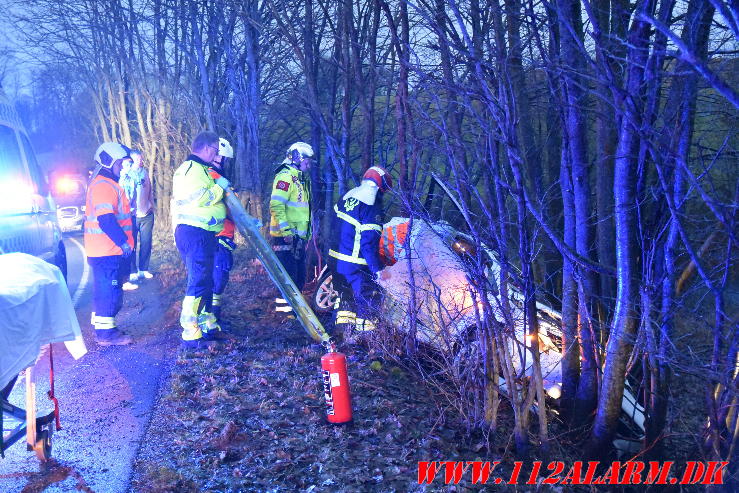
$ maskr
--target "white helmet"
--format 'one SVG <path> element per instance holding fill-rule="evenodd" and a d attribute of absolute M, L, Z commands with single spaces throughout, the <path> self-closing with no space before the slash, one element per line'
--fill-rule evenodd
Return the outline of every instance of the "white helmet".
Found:
<path fill-rule="evenodd" d="M 231 145 L 226 139 L 221 137 L 219 140 L 218 151 L 218 155 L 228 158 L 233 158 L 234 153 Z"/>
<path fill-rule="evenodd" d="M 94 156 L 95 162 L 100 166 L 104 168 L 110 169 L 116 161 L 128 158 L 130 158 L 130 149 L 122 144 L 115 142 L 105 142 L 99 146 Z"/>
<path fill-rule="evenodd" d="M 285 161 L 283 159 L 283 163 L 287 164 L 295 162 L 299 156 L 303 158 L 310 158 L 314 156 L 314 152 L 311 145 L 307 143 L 303 142 L 296 142 L 287 149 Z"/>

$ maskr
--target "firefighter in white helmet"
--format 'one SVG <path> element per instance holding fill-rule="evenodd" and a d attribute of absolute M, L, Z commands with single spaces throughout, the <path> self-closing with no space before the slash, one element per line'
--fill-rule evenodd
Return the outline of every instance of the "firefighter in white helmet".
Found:
<path fill-rule="evenodd" d="M 270 199 L 270 233 L 273 250 L 299 290 L 304 286 L 306 272 L 305 259 L 307 241 L 311 238 L 311 195 L 310 178 L 307 172 L 310 168 L 314 152 L 311 146 L 304 142 L 296 142 L 287 149 L 286 157 L 277 168 Z M 290 313 L 292 309 L 284 298 L 277 298 L 275 308 L 277 312 Z"/>
<path fill-rule="evenodd" d="M 341 296 L 335 321 L 337 325 L 352 328 L 359 332 L 373 331 L 376 327 L 376 314 L 379 309 L 379 288 L 374 282 L 384 266 L 379 253 L 379 243 L 382 232 L 382 195 L 392 188 L 392 178 L 386 170 L 378 166 L 372 166 L 365 172 L 360 185 L 347 192 L 334 207 L 334 241 L 329 253 L 335 278 L 335 285 Z"/>
<path fill-rule="evenodd" d="M 122 307 L 123 296 L 122 286 L 128 278 L 130 270 L 130 260 L 133 250 L 132 219 L 129 201 L 118 181 L 123 165 L 130 161 L 130 150 L 125 146 L 116 142 L 106 142 L 99 146 L 94 157 L 97 166 L 93 172 L 87 189 L 84 230 L 84 243 L 87 260 L 93 271 L 93 308 L 92 321 L 94 325 L 97 343 L 102 346 L 119 345 L 126 345 L 132 342 L 130 337 L 117 329 L 115 317 Z"/>

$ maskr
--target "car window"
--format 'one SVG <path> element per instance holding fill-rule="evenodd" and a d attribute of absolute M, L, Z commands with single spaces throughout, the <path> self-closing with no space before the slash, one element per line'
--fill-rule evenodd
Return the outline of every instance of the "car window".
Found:
<path fill-rule="evenodd" d="M 49 194 L 48 183 L 46 177 L 41 170 L 39 166 L 32 148 L 28 139 L 25 134 L 21 133 L 20 135 L 26 157 L 31 178 L 36 185 L 37 191 L 40 195 L 45 196 Z"/>
<path fill-rule="evenodd" d="M 9 180 L 12 182 L 16 180 L 20 180 L 24 175 L 20 151 L 18 147 L 14 130 L 4 125 L 0 125 L 0 178 L 5 184 Z"/>
<path fill-rule="evenodd" d="M 30 185 L 26 170 L 21 159 L 21 155 L 16 136 L 15 131 L 8 126 L 0 125 L 0 214 L 26 213 L 30 211 L 33 203 L 32 199 L 33 189 Z"/>

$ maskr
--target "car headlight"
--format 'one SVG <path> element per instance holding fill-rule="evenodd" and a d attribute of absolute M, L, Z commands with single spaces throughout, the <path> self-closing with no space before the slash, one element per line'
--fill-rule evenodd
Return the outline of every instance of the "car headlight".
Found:
<path fill-rule="evenodd" d="M 472 243 L 465 239 L 461 237 L 456 237 L 453 242 L 451 246 L 452 250 L 456 253 L 461 256 L 470 256 L 474 258 L 477 254 L 476 247 Z"/>

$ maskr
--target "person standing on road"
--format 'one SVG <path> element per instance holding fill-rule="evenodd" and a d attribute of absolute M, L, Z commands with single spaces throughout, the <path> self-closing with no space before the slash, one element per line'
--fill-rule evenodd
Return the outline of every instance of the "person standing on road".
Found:
<path fill-rule="evenodd" d="M 392 187 L 392 177 L 380 166 L 372 166 L 364 173 L 361 184 L 347 192 L 334 207 L 335 214 L 333 231 L 337 232 L 329 255 L 332 260 L 335 285 L 341 296 L 335 322 L 340 325 L 352 328 L 359 332 L 373 331 L 376 327 L 376 315 L 379 309 L 380 299 L 378 289 L 375 282 L 379 273 L 384 267 L 379 250 L 379 244 L 382 231 L 382 195 Z"/>
<path fill-rule="evenodd" d="M 84 227 L 84 243 L 87 260 L 93 271 L 93 321 L 97 343 L 102 346 L 131 344 L 131 338 L 116 327 L 115 317 L 122 307 L 123 296 L 122 286 L 129 274 L 130 260 L 133 250 L 132 221 L 129 201 L 118 181 L 122 168 L 130 160 L 129 149 L 121 144 L 114 142 L 105 142 L 97 150 L 94 157 L 97 165 L 91 176 L 86 195 L 86 215 Z"/>
<path fill-rule="evenodd" d="M 143 165 L 142 154 L 140 150 L 131 150 L 132 164 L 121 172 L 120 183 L 126 193 L 132 208 L 133 224 L 134 251 L 131 264 L 131 272 L 128 284 L 135 281 L 153 278 L 153 274 L 149 271 L 149 264 L 151 253 L 154 218 L 154 211 L 153 188 L 147 170 Z M 138 260 L 137 257 L 137 246 L 138 248 Z"/>
<path fill-rule="evenodd" d="M 223 175 L 214 180 L 209 173 L 209 167 L 219 151 L 219 136 L 212 132 L 206 131 L 198 134 L 192 142 L 191 153 L 175 172 L 173 179 L 172 206 L 173 225 L 175 225 L 175 242 L 188 271 L 187 286 L 180 317 L 183 345 L 192 348 L 204 347 L 217 338 L 221 328 L 212 312 L 212 299 L 214 252 L 216 243 L 215 235 L 222 231 L 226 213 L 226 207 L 222 200 L 231 183 Z"/>
<path fill-rule="evenodd" d="M 233 264 L 233 252 L 236 247 L 234 240 L 235 227 L 234 222 L 226 216 L 222 231 L 216 234 L 216 239 L 213 274 L 212 310 L 219 324 L 225 330 L 229 329 L 221 316 L 223 296 Z M 226 139 L 220 137 L 218 154 L 211 164 L 209 172 L 211 177 L 216 180 L 224 175 L 225 160 L 234 156 L 233 148 Z"/>
<path fill-rule="evenodd" d="M 286 157 L 278 167 L 274 178 L 270 201 L 270 232 L 273 250 L 298 289 L 301 290 L 305 282 L 306 269 L 305 262 L 305 247 L 311 236 L 311 211 L 310 204 L 311 194 L 310 179 L 308 173 L 314 154 L 312 147 L 305 142 L 296 142 L 288 148 Z M 275 312 L 291 313 L 292 309 L 284 298 L 275 298 Z"/>

